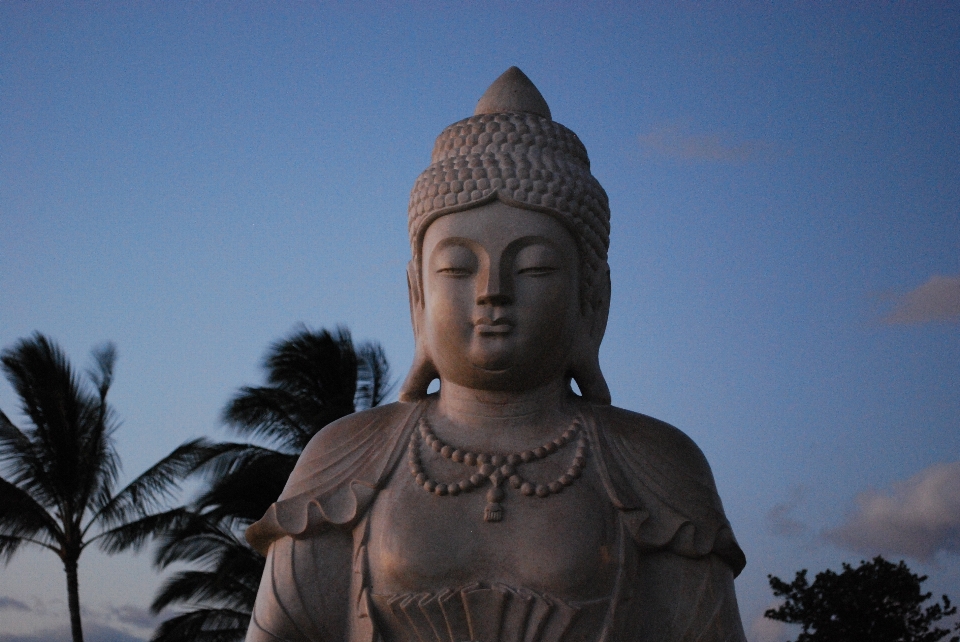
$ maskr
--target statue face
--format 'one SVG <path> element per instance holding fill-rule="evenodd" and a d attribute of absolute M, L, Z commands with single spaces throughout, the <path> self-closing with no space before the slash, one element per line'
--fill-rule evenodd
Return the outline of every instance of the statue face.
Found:
<path fill-rule="evenodd" d="M 441 378 L 475 389 L 500 390 L 527 390 L 564 377 L 574 341 L 583 324 L 579 302 L 579 257 L 576 242 L 564 226 L 547 214 L 511 207 L 498 201 L 473 209 L 443 216 L 430 225 L 423 240 L 424 337 Z"/>

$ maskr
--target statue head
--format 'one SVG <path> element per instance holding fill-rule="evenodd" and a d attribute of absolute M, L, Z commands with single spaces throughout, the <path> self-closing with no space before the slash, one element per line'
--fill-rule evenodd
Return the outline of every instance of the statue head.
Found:
<path fill-rule="evenodd" d="M 526 382 L 536 383 L 536 372 L 575 380 L 586 400 L 609 404 L 610 394 L 599 367 L 598 355 L 609 311 L 610 285 L 607 252 L 609 244 L 609 204 L 604 190 L 591 174 L 586 150 L 574 132 L 551 120 L 550 109 L 532 82 L 513 66 L 490 86 L 478 103 L 474 116 L 447 127 L 436 140 L 431 164 L 418 178 L 411 193 L 408 215 L 412 257 L 407 270 L 416 347 L 414 363 L 400 393 L 401 401 L 422 398 L 433 378 L 474 370 L 480 374 L 461 383 L 493 389 L 511 389 Z M 476 346 L 440 345 L 457 339 L 450 319 L 449 298 L 457 298 L 456 280 L 433 279 L 429 269 L 454 278 L 467 270 L 479 270 L 472 280 Z M 530 333 L 511 335 L 512 320 L 497 326 L 496 310 L 514 310 L 524 308 Z M 519 365 L 512 375 L 505 374 L 500 358 Z M 541 367 L 531 370 L 531 361 L 542 360 Z M 469 361 L 464 368 L 458 369 L 456 359 Z"/>

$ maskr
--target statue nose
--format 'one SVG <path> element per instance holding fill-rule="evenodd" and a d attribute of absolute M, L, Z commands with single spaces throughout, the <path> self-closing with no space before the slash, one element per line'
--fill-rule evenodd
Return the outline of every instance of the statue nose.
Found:
<path fill-rule="evenodd" d="M 482 274 L 477 290 L 476 305 L 502 306 L 511 304 L 513 301 L 510 291 L 509 284 L 505 282 L 505 275 L 502 275 L 502 271 L 495 266 L 491 266 L 486 270 L 486 274 Z"/>
<path fill-rule="evenodd" d="M 476 305 L 502 306 L 512 304 L 512 297 L 506 294 L 500 293 L 486 293 L 478 296 L 476 300 Z"/>

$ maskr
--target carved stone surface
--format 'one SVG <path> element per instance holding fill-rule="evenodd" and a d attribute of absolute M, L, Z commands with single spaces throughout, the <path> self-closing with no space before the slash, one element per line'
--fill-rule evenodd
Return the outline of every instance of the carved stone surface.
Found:
<path fill-rule="evenodd" d="M 247 532 L 247 540 L 269 557 L 246 640 L 405 642 L 744 641 L 732 580 L 746 562 L 725 517 L 708 464 L 696 445 L 678 429 L 652 418 L 612 407 L 597 357 L 609 307 L 609 209 L 605 192 L 591 175 L 586 150 L 573 132 L 551 120 L 546 100 L 519 69 L 511 68 L 482 96 L 474 116 L 449 127 L 439 136 L 431 163 L 414 185 L 408 214 L 413 258 L 407 271 L 417 355 L 397 403 L 348 416 L 323 429 L 306 448 L 278 501 Z M 438 377 L 441 392 L 427 395 L 428 384 Z M 574 379 L 583 395 L 570 391 Z"/>

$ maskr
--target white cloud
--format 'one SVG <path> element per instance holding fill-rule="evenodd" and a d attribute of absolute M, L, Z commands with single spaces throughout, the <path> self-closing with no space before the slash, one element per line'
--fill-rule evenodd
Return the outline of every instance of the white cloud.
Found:
<path fill-rule="evenodd" d="M 882 320 L 890 324 L 916 324 L 937 321 L 960 322 L 960 275 L 950 276 L 935 275 L 915 289 L 901 296 L 894 307 Z"/>
<path fill-rule="evenodd" d="M 827 540 L 841 547 L 868 555 L 882 554 L 909 557 L 928 563 L 938 552 L 960 553 L 960 461 L 933 465 L 905 481 L 895 484 L 890 492 L 868 491 L 860 494 L 855 498 L 856 508 L 840 527 L 823 533 Z"/>

